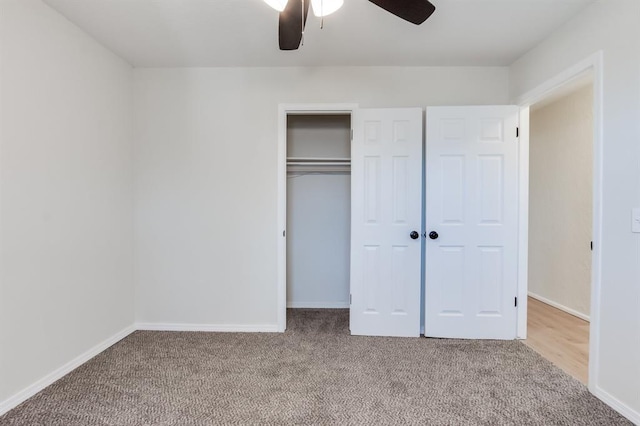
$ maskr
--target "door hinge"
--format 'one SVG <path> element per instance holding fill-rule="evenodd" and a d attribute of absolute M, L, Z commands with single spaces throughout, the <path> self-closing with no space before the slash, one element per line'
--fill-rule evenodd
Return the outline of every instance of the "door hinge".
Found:
<path fill-rule="evenodd" d="M 350 131 L 350 136 L 351 140 L 353 140 L 353 136 L 354 132 L 352 128 Z"/>
<path fill-rule="evenodd" d="M 516 130 L 516 138 L 520 137 L 519 136 L 519 127 L 517 127 Z"/>
<path fill-rule="evenodd" d="M 353 304 L 352 303 L 352 296 L 350 293 L 349 298 L 349 305 Z"/>
<path fill-rule="evenodd" d="M 593 241 L 591 241 L 590 244 L 590 250 L 593 251 Z"/>
<path fill-rule="evenodd" d="M 514 307 L 517 307 L 518 305 L 518 299 L 516 296 L 514 299 Z"/>
<path fill-rule="evenodd" d="M 284 238 L 285 236 L 286 238 L 286 230 L 283 230 L 283 234 L 282 232 Z"/>

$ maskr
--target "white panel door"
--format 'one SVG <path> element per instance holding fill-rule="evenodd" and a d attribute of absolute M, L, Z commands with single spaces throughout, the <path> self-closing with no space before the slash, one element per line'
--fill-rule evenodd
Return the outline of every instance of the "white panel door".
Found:
<path fill-rule="evenodd" d="M 517 309 L 515 305 L 517 292 L 518 226 L 518 108 L 514 106 L 481 106 L 477 107 L 427 107 L 426 132 L 426 222 L 425 267 L 425 335 L 431 337 L 486 339 L 515 339 L 516 333 Z"/>
<path fill-rule="evenodd" d="M 351 333 L 355 335 L 416 337 L 420 335 L 420 310 L 422 183 L 422 108 L 404 109 L 361 109 L 354 111 L 351 165 L 352 198 L 351 227 L 351 292 L 350 325 Z"/>

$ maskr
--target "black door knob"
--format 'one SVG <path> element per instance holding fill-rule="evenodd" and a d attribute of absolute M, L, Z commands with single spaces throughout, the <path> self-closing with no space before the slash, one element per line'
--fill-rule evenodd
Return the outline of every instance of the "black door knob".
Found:
<path fill-rule="evenodd" d="M 415 231 L 413 231 L 410 233 L 410 237 L 415 240 L 419 238 L 419 233 Z"/>
<path fill-rule="evenodd" d="M 433 240 L 437 239 L 439 236 L 437 232 L 433 231 L 432 230 L 429 234 L 429 238 Z"/>

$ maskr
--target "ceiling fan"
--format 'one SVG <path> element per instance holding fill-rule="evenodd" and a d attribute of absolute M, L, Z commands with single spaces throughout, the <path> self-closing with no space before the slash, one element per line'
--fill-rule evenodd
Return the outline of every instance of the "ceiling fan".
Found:
<path fill-rule="evenodd" d="M 279 44 L 280 50 L 297 50 L 302 42 L 310 4 L 313 3 L 314 14 L 318 16 L 325 16 L 333 12 L 342 6 L 344 0 L 264 0 L 270 5 L 280 12 L 279 17 Z M 421 24 L 432 15 L 436 7 L 428 0 L 368 0 L 372 3 L 402 19 L 417 25 Z"/>

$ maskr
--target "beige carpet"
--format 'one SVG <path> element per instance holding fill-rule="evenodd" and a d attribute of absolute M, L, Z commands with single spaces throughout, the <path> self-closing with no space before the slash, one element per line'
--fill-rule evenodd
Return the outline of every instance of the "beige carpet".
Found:
<path fill-rule="evenodd" d="M 555 367 L 520 342 L 476 341 L 425 339 L 352 337 L 348 335 L 348 311 L 336 310 L 317 311 L 295 310 L 289 312 L 288 332 L 284 334 L 240 334 L 169 332 L 136 332 L 1 418 L 0 425 L 117 425 L 302 424 L 344 424 L 523 425 L 601 425 L 630 424 L 590 394 L 584 386 Z"/>

